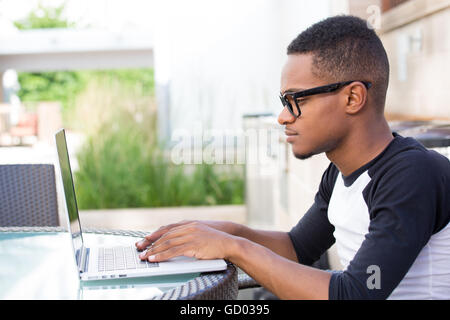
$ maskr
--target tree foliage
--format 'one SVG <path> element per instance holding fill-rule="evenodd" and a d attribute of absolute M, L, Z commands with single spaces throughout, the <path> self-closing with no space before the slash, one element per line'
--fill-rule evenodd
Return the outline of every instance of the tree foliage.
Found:
<path fill-rule="evenodd" d="M 64 3 L 59 6 L 55 7 L 46 7 L 41 3 L 39 3 L 38 7 L 31 11 L 24 19 L 20 20 L 14 22 L 14 25 L 20 30 L 38 29 L 53 28 L 66 28 L 73 27 L 76 25 L 70 22 L 66 19 L 63 16 L 64 11 L 66 4 Z"/>

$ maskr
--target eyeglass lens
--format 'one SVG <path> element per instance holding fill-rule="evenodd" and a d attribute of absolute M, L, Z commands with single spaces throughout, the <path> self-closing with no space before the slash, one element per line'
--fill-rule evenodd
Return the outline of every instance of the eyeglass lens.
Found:
<path fill-rule="evenodd" d="M 299 110 L 299 109 L 296 104 L 292 95 L 286 95 L 283 97 L 281 97 L 283 104 L 283 105 L 287 107 L 289 111 L 294 117 L 298 117 L 300 113 Z M 284 99 L 284 103 L 283 101 Z"/>

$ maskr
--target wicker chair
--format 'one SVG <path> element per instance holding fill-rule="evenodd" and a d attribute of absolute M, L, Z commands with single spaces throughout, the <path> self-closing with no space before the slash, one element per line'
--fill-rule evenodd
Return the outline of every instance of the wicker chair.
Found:
<path fill-rule="evenodd" d="M 59 222 L 57 200 L 54 166 L 50 164 L 21 164 L 19 165 L 0 165 L 0 227 L 29 226 L 60 226 Z"/>

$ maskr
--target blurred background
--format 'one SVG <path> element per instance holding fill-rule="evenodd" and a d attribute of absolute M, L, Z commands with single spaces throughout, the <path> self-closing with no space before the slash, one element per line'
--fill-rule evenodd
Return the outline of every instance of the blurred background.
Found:
<path fill-rule="evenodd" d="M 0 0 L 0 164 L 35 163 L 51 163 L 58 167 L 53 134 L 63 126 L 66 130 L 82 224 L 89 227 L 152 230 L 164 224 L 185 219 L 229 220 L 267 229 L 289 230 L 311 205 L 323 172 L 330 162 L 323 154 L 304 161 L 294 159 L 276 121 L 281 106 L 278 96 L 281 69 L 286 58 L 286 48 L 292 39 L 313 23 L 337 14 L 352 14 L 367 20 L 380 36 L 389 56 L 391 68 L 386 114 L 394 131 L 419 138 L 430 147 L 448 156 L 450 109 L 450 92 L 447 79 L 450 67 L 450 0 L 249 0 L 243 1 L 183 0 Z M 65 227 L 65 211 L 59 174 L 56 169 L 60 222 Z M 212 153 L 213 161 L 202 161 L 205 150 Z M 183 161 L 174 161 L 174 151 L 183 153 Z M 332 268 L 339 268 L 339 262 L 330 257 Z"/>

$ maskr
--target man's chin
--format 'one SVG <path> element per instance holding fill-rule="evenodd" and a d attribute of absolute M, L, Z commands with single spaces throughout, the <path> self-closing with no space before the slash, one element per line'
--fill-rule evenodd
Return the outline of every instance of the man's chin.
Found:
<path fill-rule="evenodd" d="M 329 143 L 329 144 L 309 146 L 293 146 L 292 149 L 293 155 L 297 158 L 303 160 L 308 159 L 315 155 L 319 155 L 320 154 L 329 152 L 329 151 L 334 149 L 334 145 L 333 143 Z"/>
<path fill-rule="evenodd" d="M 315 154 L 313 153 L 298 153 L 294 152 L 294 156 L 298 159 L 303 160 L 305 160 L 312 157 Z"/>

